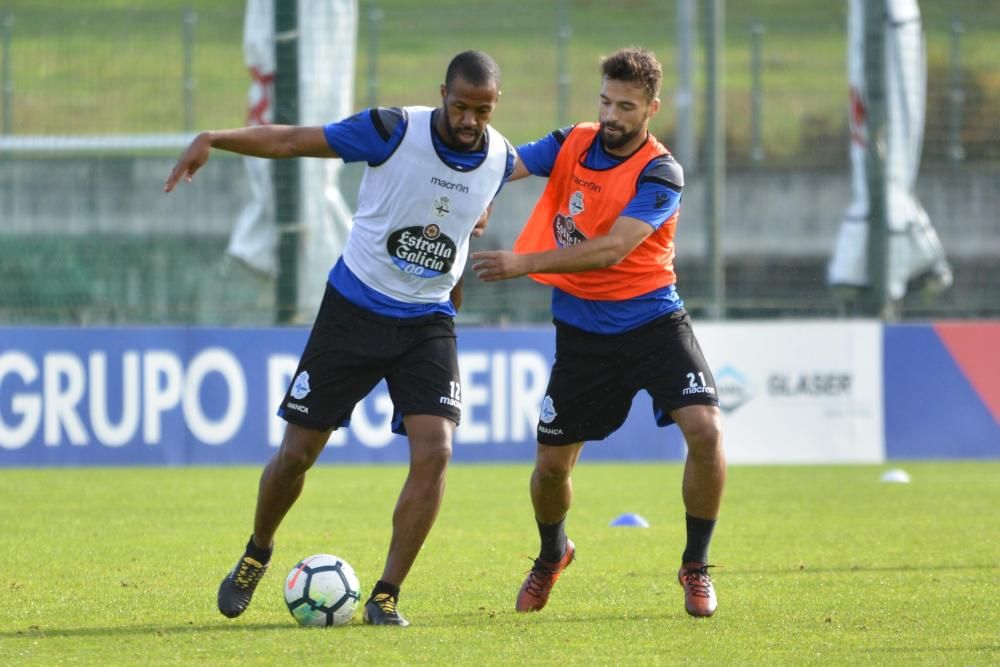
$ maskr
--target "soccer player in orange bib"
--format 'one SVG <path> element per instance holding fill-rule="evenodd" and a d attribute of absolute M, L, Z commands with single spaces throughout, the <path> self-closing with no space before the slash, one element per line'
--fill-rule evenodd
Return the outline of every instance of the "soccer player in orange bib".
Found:
<path fill-rule="evenodd" d="M 678 574 L 689 615 L 712 616 L 718 604 L 708 568 L 708 549 L 720 507 L 726 473 L 719 408 L 714 379 L 694 334 L 690 319 L 675 286 L 674 241 L 683 184 L 683 169 L 647 129 L 660 104 L 661 65 L 650 51 L 627 47 L 603 60 L 598 123 L 579 123 L 517 148 L 518 158 L 511 180 L 530 175 L 548 177 L 548 183 L 512 251 L 486 251 L 472 254 L 473 270 L 486 283 L 526 276 L 553 287 L 552 312 L 556 330 L 556 356 L 537 426 L 538 447 L 530 488 L 541 544 L 540 553 L 517 596 L 516 609 L 523 612 L 542 610 L 556 581 L 575 556 L 575 544 L 566 537 L 565 522 L 572 500 L 571 474 L 585 441 L 604 440 L 624 423 L 635 395 L 642 389 L 650 393 L 658 426 L 679 425 L 688 447 L 682 485 L 688 535 Z"/>

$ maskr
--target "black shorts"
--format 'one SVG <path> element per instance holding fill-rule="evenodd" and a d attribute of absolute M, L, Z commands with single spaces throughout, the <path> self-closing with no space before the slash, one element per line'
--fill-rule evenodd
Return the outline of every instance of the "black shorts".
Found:
<path fill-rule="evenodd" d="M 669 412 L 688 405 L 719 405 L 714 379 L 693 332 L 688 314 L 682 309 L 622 334 L 605 335 L 590 333 L 556 321 L 556 357 L 543 403 L 537 428 L 538 443 L 549 445 L 561 445 L 605 439 L 622 425 L 627 417 L 634 397 L 641 390 L 646 390 L 652 398 L 657 426 L 667 426 L 673 423 Z"/>
<path fill-rule="evenodd" d="M 394 409 L 392 431 L 404 435 L 402 416 L 415 414 L 443 416 L 458 425 L 461 415 L 461 400 L 456 338 L 453 319 L 443 313 L 413 318 L 391 318 L 372 313 L 353 304 L 328 285 L 309 338 L 290 386 L 277 413 L 290 423 L 321 431 L 348 425 L 354 408 L 382 379 L 386 380 Z"/>

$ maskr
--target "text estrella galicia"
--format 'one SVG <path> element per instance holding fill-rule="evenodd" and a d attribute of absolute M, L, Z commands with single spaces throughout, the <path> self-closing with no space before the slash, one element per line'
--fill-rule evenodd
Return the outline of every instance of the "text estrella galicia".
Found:
<path fill-rule="evenodd" d="M 454 241 L 444 233 L 437 224 L 430 224 L 425 227 L 413 226 L 397 230 L 387 238 L 386 249 L 392 261 L 399 269 L 408 274 L 420 278 L 432 278 L 450 272 L 457 256 L 457 247 Z"/>

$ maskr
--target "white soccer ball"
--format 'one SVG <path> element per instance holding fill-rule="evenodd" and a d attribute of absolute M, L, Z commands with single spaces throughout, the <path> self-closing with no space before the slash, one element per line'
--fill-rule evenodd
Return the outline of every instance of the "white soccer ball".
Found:
<path fill-rule="evenodd" d="M 334 555 L 319 554 L 303 559 L 289 573 L 284 584 L 284 598 L 290 613 L 301 625 L 323 627 L 341 626 L 349 622 L 357 609 L 360 599 L 360 583 L 354 569 L 344 560 Z"/>

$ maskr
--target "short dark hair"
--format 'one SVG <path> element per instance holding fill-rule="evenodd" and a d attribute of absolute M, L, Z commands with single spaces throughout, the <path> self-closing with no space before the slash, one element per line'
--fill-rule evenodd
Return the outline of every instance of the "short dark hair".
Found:
<path fill-rule="evenodd" d="M 500 68 L 494 59 L 484 52 L 476 50 L 469 50 L 458 54 L 452 60 L 447 69 L 445 80 L 446 87 L 451 85 L 452 81 L 458 76 L 475 86 L 486 86 L 494 82 L 499 88 L 500 80 Z"/>
<path fill-rule="evenodd" d="M 662 73 L 662 66 L 651 51 L 637 47 L 627 47 L 619 50 L 602 60 L 601 64 L 603 76 L 609 79 L 637 84 L 644 88 L 648 99 L 652 100 L 659 96 Z"/>

